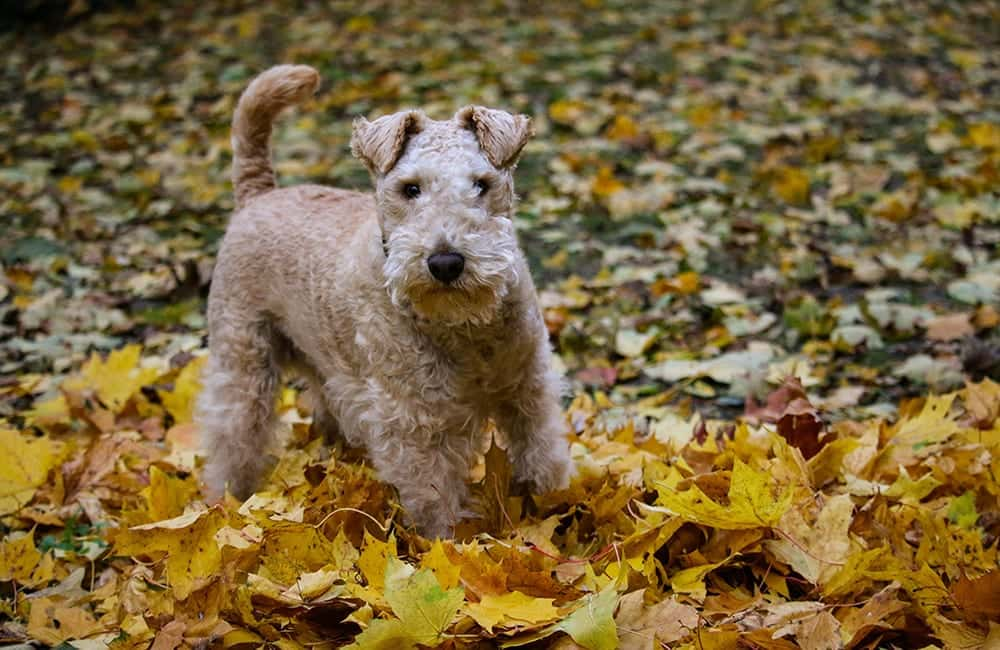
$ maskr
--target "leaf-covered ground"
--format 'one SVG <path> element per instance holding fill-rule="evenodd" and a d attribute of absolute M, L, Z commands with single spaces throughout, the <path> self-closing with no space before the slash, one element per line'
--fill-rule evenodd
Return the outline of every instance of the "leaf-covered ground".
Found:
<path fill-rule="evenodd" d="M 1000 480 L 1000 302 L 1000 11 L 995 3 L 760 2 L 584 3 L 148 3 L 91 11 L 78 2 L 57 22 L 35 13 L 0 32 L 0 265 L 0 643 L 172 648 L 214 640 L 228 647 L 357 645 L 366 648 L 516 644 L 589 648 L 989 647 L 1000 642 Z M 289 60 L 317 66 L 325 83 L 315 101 L 284 119 L 275 138 L 280 180 L 367 187 L 365 172 L 347 153 L 351 117 L 417 105 L 438 118 L 471 101 L 531 113 L 538 133 L 517 170 L 522 241 L 535 269 L 556 353 L 575 389 L 566 415 L 579 476 L 568 491 L 539 498 L 508 494 L 503 455 L 492 450 L 472 472 L 484 512 L 458 530 L 457 541 L 431 542 L 407 529 L 393 493 L 355 456 L 326 448 L 309 432 L 309 413 L 294 381 L 280 397 L 286 444 L 268 484 L 248 502 L 207 506 L 199 500 L 197 432 L 190 415 L 205 350 L 203 308 L 214 252 L 230 209 L 228 125 L 236 96 L 256 71 Z"/>

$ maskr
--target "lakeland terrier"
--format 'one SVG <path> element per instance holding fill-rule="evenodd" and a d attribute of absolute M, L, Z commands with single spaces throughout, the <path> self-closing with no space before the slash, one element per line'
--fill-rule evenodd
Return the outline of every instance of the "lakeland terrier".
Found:
<path fill-rule="evenodd" d="M 266 450 L 272 440 L 277 391 L 283 369 L 300 372 L 319 396 L 313 421 L 367 452 L 379 476 L 396 487 L 410 520 L 429 537 L 450 535 L 468 500 L 466 480 L 482 428 L 490 418 L 506 436 L 515 479 L 539 493 L 566 486 L 571 469 L 560 400 L 562 382 L 551 366 L 548 338 L 527 264 L 518 246 L 512 220 L 515 203 L 512 170 L 531 132 L 528 117 L 476 106 L 465 107 L 447 121 L 434 121 L 415 109 L 354 123 L 350 149 L 372 173 L 375 195 L 312 185 L 278 189 L 268 150 L 273 121 L 282 108 L 302 102 L 316 92 L 320 76 L 310 66 L 274 66 L 253 80 L 238 102 L 233 121 L 233 176 L 236 207 L 217 258 L 209 301 L 210 354 L 198 414 L 207 456 L 204 478 L 213 498 L 226 490 L 244 499 L 267 469 Z"/>

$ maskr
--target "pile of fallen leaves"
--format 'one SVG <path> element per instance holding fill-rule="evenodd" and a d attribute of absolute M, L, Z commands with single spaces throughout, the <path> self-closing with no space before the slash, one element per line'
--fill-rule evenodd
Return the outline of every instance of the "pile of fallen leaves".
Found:
<path fill-rule="evenodd" d="M 229 126 L 236 99 L 254 74 L 283 61 L 311 64 L 321 72 L 322 85 L 314 100 L 280 119 L 273 142 L 279 183 L 315 182 L 367 190 L 371 183 L 348 149 L 352 119 L 417 107 L 442 120 L 472 102 L 529 114 L 536 132 L 515 170 L 521 202 L 515 218 L 560 359 L 578 391 L 600 389 L 619 404 L 668 389 L 710 416 L 738 416 L 748 395 L 760 401 L 789 373 L 799 377 L 819 407 L 837 419 L 890 416 L 901 399 L 961 388 L 965 380 L 1000 376 L 1000 125 L 1000 10 L 996 2 L 799 2 L 790 0 L 650 2 L 619 0 L 547 3 L 226 2 L 179 1 L 75 14 L 61 25 L 23 24 L 0 32 L 0 215 L 0 375 L 73 371 L 95 350 L 105 353 L 134 342 L 159 355 L 196 350 L 204 343 L 204 302 L 217 243 L 231 211 Z M 0 416 L 12 417 L 27 405 L 0 402 Z"/>
<path fill-rule="evenodd" d="M 764 648 L 987 647 L 1000 641 L 1000 575 L 997 552 L 1000 457 L 1000 385 L 987 380 L 955 392 L 905 402 L 895 423 L 877 419 L 826 424 L 794 378 L 736 423 L 685 417 L 653 397 L 622 409 L 601 394 L 578 396 L 567 411 L 577 475 L 569 489 L 542 497 L 511 494 L 504 455 L 494 444 L 473 472 L 481 517 L 462 523 L 454 540 L 427 540 L 405 525 L 394 495 L 363 462 L 330 450 L 313 436 L 297 391 L 286 387 L 279 400 L 285 445 L 265 486 L 246 501 L 207 506 L 199 497 L 197 449 L 191 410 L 203 357 L 146 358 L 135 345 L 101 357 L 95 355 L 50 398 L 24 413 L 24 427 L 0 430 L 0 612 L 0 642 L 36 641 L 53 645 L 173 648 L 216 639 L 224 646 L 404 648 L 521 645 L 545 639 L 560 648 L 760 647 Z M 45 378 L 27 375 L 4 390 L 31 394 Z"/>

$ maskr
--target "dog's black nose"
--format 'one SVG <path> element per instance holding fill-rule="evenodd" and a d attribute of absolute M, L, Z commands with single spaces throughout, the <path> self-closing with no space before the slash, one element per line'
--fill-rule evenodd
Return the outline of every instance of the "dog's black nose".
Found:
<path fill-rule="evenodd" d="M 460 253 L 448 252 L 446 253 L 438 253 L 430 256 L 427 261 L 428 267 L 433 277 L 443 283 L 450 283 L 457 279 L 461 274 L 464 268 L 464 258 Z"/>

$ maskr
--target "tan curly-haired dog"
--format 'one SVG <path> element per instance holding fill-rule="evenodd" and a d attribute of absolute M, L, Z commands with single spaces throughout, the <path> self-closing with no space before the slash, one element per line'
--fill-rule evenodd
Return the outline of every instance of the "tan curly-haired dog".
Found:
<path fill-rule="evenodd" d="M 303 373 L 321 396 L 314 419 L 367 451 L 380 477 L 396 486 L 409 517 L 426 535 L 450 535 L 468 493 L 465 481 L 480 431 L 488 418 L 507 434 L 515 478 L 540 493 L 566 485 L 570 469 L 564 422 L 559 405 L 560 380 L 551 367 L 547 335 L 526 261 L 517 244 L 512 218 L 515 198 L 511 171 L 531 132 L 528 118 L 477 106 L 463 108 L 449 121 L 434 121 L 417 111 L 404 111 L 371 121 L 356 119 L 350 148 L 370 171 L 375 184 L 374 195 L 312 185 L 277 189 L 268 151 L 272 122 L 282 108 L 305 100 L 318 88 L 319 74 L 308 66 L 276 66 L 256 78 L 241 97 L 233 119 L 233 176 L 237 209 L 224 237 L 213 277 L 209 304 L 210 356 L 198 413 L 207 457 L 204 478 L 213 497 L 229 491 L 246 498 L 266 469 L 281 370 L 291 368 Z"/>

